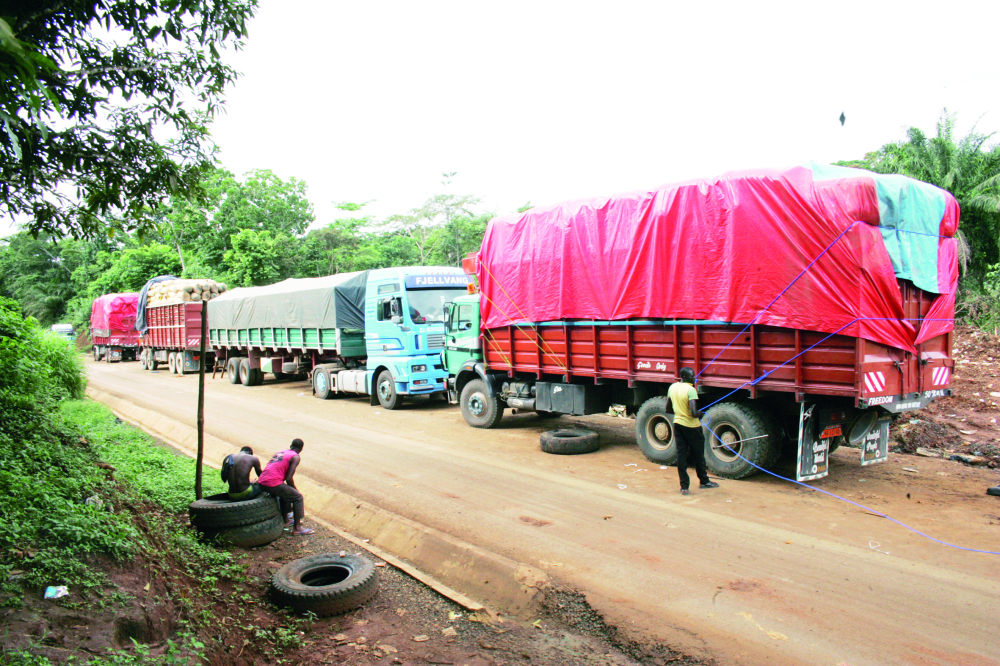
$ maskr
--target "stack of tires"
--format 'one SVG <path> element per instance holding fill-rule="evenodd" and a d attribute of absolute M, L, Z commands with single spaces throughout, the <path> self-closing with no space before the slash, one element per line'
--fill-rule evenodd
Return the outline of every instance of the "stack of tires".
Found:
<path fill-rule="evenodd" d="M 221 544 L 246 548 L 264 545 L 277 539 L 283 534 L 284 522 L 280 514 L 277 500 L 269 495 L 264 495 L 250 500 L 236 501 L 230 499 L 227 494 L 222 493 L 197 500 L 189 505 L 189 514 L 191 523 L 205 539 L 214 540 Z"/>

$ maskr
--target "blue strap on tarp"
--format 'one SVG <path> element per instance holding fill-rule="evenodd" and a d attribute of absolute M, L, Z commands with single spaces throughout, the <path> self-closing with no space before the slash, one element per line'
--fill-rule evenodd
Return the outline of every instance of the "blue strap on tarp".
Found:
<path fill-rule="evenodd" d="M 944 291 L 938 280 L 938 268 L 940 225 L 946 210 L 946 199 L 943 189 L 902 175 L 876 173 L 862 169 L 814 163 L 804 165 L 811 170 L 815 181 L 857 177 L 862 174 L 875 180 L 880 213 L 880 230 L 896 276 L 901 279 L 910 280 L 917 288 L 940 295 Z"/>

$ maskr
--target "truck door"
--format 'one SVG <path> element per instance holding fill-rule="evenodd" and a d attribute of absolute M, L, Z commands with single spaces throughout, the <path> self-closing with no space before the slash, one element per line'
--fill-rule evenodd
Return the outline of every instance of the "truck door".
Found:
<path fill-rule="evenodd" d="M 449 316 L 445 356 L 445 364 L 449 374 L 457 374 L 463 363 L 471 359 L 477 361 L 482 360 L 481 347 L 479 332 L 479 313 L 478 302 L 456 302 L 449 305 Z"/>

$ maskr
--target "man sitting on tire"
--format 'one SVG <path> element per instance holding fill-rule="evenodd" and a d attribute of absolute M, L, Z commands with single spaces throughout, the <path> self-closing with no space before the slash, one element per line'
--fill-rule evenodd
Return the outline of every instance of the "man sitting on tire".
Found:
<path fill-rule="evenodd" d="M 704 414 L 697 409 L 697 392 L 694 387 L 695 377 L 693 370 L 685 367 L 680 370 L 680 382 L 672 384 L 668 390 L 668 399 L 673 408 L 674 418 L 674 435 L 676 439 L 677 457 L 677 465 L 682 495 L 689 495 L 690 478 L 687 471 L 689 461 L 694 464 L 702 489 L 717 488 L 718 484 L 711 481 L 708 476 L 704 456 L 704 437 L 701 424 L 699 420 Z"/>
<path fill-rule="evenodd" d="M 261 467 L 259 459 L 253 455 L 252 447 L 242 447 L 239 453 L 229 455 L 224 462 L 222 472 L 223 480 L 228 483 L 228 496 L 231 500 L 238 501 L 254 499 L 263 493 L 259 484 L 250 482 L 249 475 L 251 470 L 255 471 L 258 479 L 261 475 Z"/>
<path fill-rule="evenodd" d="M 265 493 L 278 498 L 281 506 L 281 514 L 287 516 L 290 510 L 293 516 L 291 534 L 296 535 L 303 535 L 312 534 L 314 530 L 302 527 L 301 523 L 304 513 L 304 500 L 302 494 L 295 488 L 294 475 L 300 461 L 300 455 L 304 445 L 301 439 L 296 438 L 292 441 L 290 448 L 276 453 L 267 464 L 263 472 L 257 480 Z"/>

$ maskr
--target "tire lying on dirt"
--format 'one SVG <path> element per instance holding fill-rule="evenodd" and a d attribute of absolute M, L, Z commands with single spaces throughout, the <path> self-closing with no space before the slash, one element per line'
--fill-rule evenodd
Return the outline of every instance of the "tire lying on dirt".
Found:
<path fill-rule="evenodd" d="M 321 616 L 342 614 L 361 606 L 376 596 L 378 589 L 378 572 L 371 560 L 359 555 L 318 554 L 296 560 L 285 565 L 275 572 L 271 580 L 271 597 L 276 604 L 289 607 L 297 613 L 311 612 Z"/>
<path fill-rule="evenodd" d="M 739 479 L 758 473 L 760 469 L 772 467 L 779 460 L 782 448 L 779 429 L 772 418 L 762 409 L 754 405 L 738 402 L 725 402 L 714 405 L 707 410 L 710 421 L 704 420 L 713 434 L 706 437 L 705 448 L 706 465 L 709 471 L 723 478 Z"/>
<path fill-rule="evenodd" d="M 220 529 L 197 527 L 198 531 L 203 538 L 214 541 L 223 545 L 248 548 L 264 545 L 272 542 L 281 537 L 284 531 L 284 521 L 281 516 L 276 515 L 273 517 L 256 523 Z"/>
<path fill-rule="evenodd" d="M 590 453 L 597 451 L 600 445 L 598 433 L 583 429 L 559 429 L 541 433 L 541 450 L 547 453 L 565 455 L 572 455 Z"/>
<path fill-rule="evenodd" d="M 236 501 L 230 499 L 226 493 L 220 493 L 192 502 L 189 506 L 189 514 L 191 522 L 195 527 L 217 529 L 249 525 L 268 520 L 280 514 L 276 499 L 266 494 L 250 500 Z"/>

